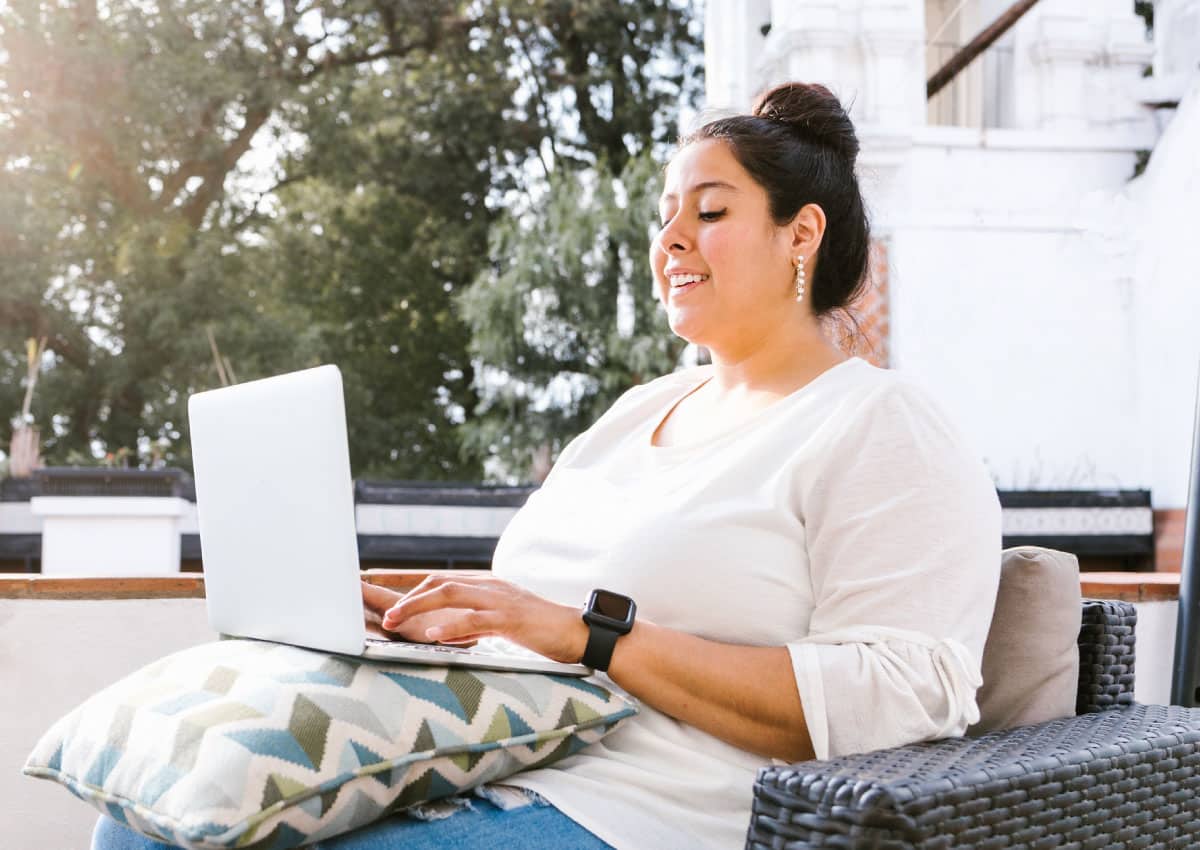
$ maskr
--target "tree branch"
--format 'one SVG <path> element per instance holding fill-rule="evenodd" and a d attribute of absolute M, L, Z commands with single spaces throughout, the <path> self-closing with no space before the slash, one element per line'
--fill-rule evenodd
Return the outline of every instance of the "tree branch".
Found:
<path fill-rule="evenodd" d="M 603 148 L 615 173 L 620 173 L 629 158 L 629 152 L 614 122 L 603 120 L 592 101 L 588 83 L 589 62 L 587 46 L 574 26 L 570 13 L 570 7 L 566 7 L 550 17 L 566 57 L 566 81 L 575 94 L 575 101 L 580 119 L 580 128 L 588 141 Z"/>
<path fill-rule="evenodd" d="M 11 327 L 21 329 L 23 333 L 40 338 L 45 336 L 48 340 L 47 347 L 84 373 L 89 368 L 88 347 L 82 332 L 74 335 L 80 338 L 76 342 L 69 338 L 65 329 L 42 309 L 30 303 L 17 301 L 0 301 L 0 327 Z"/>
<path fill-rule="evenodd" d="M 225 177 L 249 148 L 254 135 L 270 117 L 272 109 L 268 106 L 264 105 L 250 108 L 247 112 L 243 126 L 235 137 L 220 155 L 208 161 L 198 174 L 204 181 L 195 194 L 182 208 L 184 218 L 194 228 L 199 228 L 207 211 L 212 203 L 223 196 Z"/>
<path fill-rule="evenodd" d="M 178 194 L 184 187 L 190 178 L 199 174 L 205 164 L 205 159 L 192 159 L 181 163 L 176 170 L 165 178 L 160 198 L 161 204 L 164 209 L 170 208 Z M 216 118 L 225 102 L 219 98 L 211 98 L 204 110 L 198 123 L 196 136 L 200 137 L 213 131 Z"/>
<path fill-rule="evenodd" d="M 385 45 L 359 51 L 340 54 L 330 50 L 314 67 L 299 76 L 301 82 L 309 81 L 324 72 L 337 68 L 354 66 L 382 59 L 404 57 L 418 50 L 432 51 L 439 45 L 445 32 L 450 29 L 462 30 L 471 27 L 471 20 L 462 16 L 428 19 L 423 34 L 409 40 L 401 40 L 397 17 L 393 8 L 385 4 L 376 4 L 376 8 L 385 25 Z"/>

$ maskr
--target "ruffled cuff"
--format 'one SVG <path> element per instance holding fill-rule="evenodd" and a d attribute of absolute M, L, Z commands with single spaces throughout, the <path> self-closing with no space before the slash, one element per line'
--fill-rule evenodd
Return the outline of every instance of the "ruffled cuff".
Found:
<path fill-rule="evenodd" d="M 874 628 L 810 636 L 788 644 L 794 675 L 816 757 L 821 759 L 959 735 L 980 718 L 975 696 L 982 682 L 978 662 L 962 643 L 951 639 L 938 640 L 917 632 L 894 629 Z"/>

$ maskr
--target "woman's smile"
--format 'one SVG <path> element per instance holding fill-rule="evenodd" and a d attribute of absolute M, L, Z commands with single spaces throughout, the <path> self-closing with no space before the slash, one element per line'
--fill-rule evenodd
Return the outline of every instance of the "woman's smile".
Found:
<path fill-rule="evenodd" d="M 671 298 L 679 297 L 706 283 L 711 278 L 708 274 L 686 273 L 673 273 L 667 275 L 669 286 L 669 293 Z"/>

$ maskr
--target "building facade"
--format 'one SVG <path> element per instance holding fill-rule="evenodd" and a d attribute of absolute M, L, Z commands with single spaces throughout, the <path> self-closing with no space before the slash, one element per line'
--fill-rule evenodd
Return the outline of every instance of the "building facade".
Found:
<path fill-rule="evenodd" d="M 1200 353 L 1200 279 L 1185 230 L 1200 196 L 1200 1 L 1168 0 L 1155 4 L 1153 36 L 1130 0 L 1042 0 L 940 93 L 927 100 L 926 81 L 951 55 L 1013 4 L 1010 0 L 705 0 L 707 106 L 746 109 L 763 88 L 790 79 L 825 83 L 847 106 L 861 136 L 860 178 L 871 212 L 876 251 L 868 310 L 878 361 L 906 371 L 936 394 L 964 427 L 1002 489 L 1150 488 L 1157 509 L 1177 512 L 1185 505 Z"/>

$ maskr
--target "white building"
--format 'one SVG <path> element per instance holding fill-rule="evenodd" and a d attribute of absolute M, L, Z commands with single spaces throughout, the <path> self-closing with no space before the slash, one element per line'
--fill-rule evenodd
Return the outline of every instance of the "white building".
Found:
<path fill-rule="evenodd" d="M 859 171 L 880 247 L 878 277 L 885 336 L 882 359 L 931 387 L 968 431 L 1000 487 L 1008 489 L 1150 488 L 1159 517 L 1181 525 L 1187 490 L 1200 346 L 1200 277 L 1191 258 L 1200 189 L 1200 0 L 1158 0 L 1152 41 L 1131 0 L 1042 0 L 932 102 L 926 100 L 926 80 L 949 56 L 1013 4 L 1007 0 L 705 0 L 707 105 L 746 109 L 762 88 L 788 80 L 823 82 L 848 105 L 863 144 Z M 1140 154 L 1155 151 L 1142 179 L 1131 181 Z"/>

